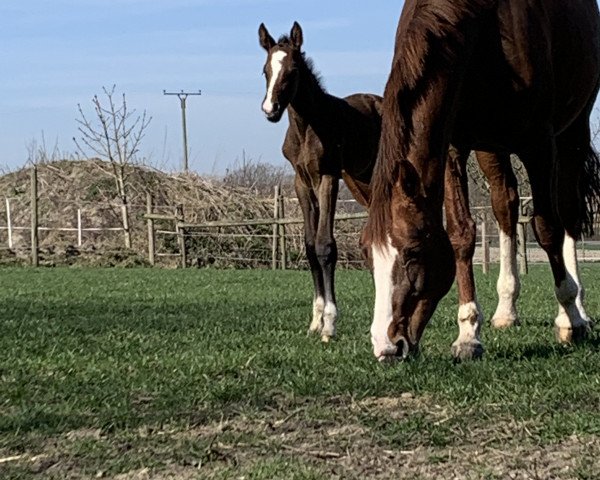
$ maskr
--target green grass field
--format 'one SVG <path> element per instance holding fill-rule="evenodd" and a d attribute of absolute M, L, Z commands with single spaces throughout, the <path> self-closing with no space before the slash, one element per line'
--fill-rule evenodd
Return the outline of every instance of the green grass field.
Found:
<path fill-rule="evenodd" d="M 184 478 L 231 479 L 498 478 L 600 478 L 600 343 L 596 335 L 579 347 L 560 347 L 554 343 L 553 319 L 557 309 L 548 267 L 536 267 L 524 280 L 519 306 L 523 326 L 509 331 L 483 330 L 486 357 L 480 362 L 453 364 L 449 348 L 457 333 L 455 290 L 447 296 L 427 329 L 417 359 L 387 367 L 377 364 L 372 354 L 369 335 L 374 290 L 367 272 L 342 271 L 337 275 L 340 316 L 337 340 L 327 346 L 307 334 L 312 291 L 308 272 L 183 270 L 1 269 L 0 278 L 0 478 Z M 588 312 L 596 318 L 600 311 L 600 267 L 583 266 Z M 495 271 L 489 276 L 478 275 L 479 298 L 489 318 L 495 306 Z"/>

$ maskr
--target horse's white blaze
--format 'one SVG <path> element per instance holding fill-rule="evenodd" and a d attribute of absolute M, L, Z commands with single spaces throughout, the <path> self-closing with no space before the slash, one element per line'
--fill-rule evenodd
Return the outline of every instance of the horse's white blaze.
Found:
<path fill-rule="evenodd" d="M 276 85 L 279 79 L 282 69 L 283 65 L 283 61 L 287 55 L 287 53 L 282 51 L 276 51 L 271 57 L 271 66 L 272 74 L 268 85 L 266 97 L 264 102 L 262 106 L 263 111 L 267 114 L 273 113 L 273 108 L 274 104 L 273 93 Z"/>
<path fill-rule="evenodd" d="M 583 302 L 584 290 L 580 282 L 576 248 L 576 241 L 566 233 L 563 244 L 563 257 L 567 273 L 567 277 L 556 289 L 556 296 L 559 303 L 558 315 L 555 321 L 556 326 L 560 328 L 566 328 L 577 327 L 588 323 L 589 319 L 583 306 Z"/>
<path fill-rule="evenodd" d="M 457 344 L 468 343 L 480 340 L 479 335 L 483 318 L 479 304 L 475 301 L 460 305 L 458 313 L 459 336 L 455 343 Z"/>
<path fill-rule="evenodd" d="M 371 339 L 375 355 L 379 360 L 388 356 L 395 355 L 397 348 L 390 340 L 388 334 L 388 329 L 392 322 L 393 317 L 392 300 L 394 288 L 392 276 L 395 262 L 398 256 L 398 251 L 393 247 L 388 238 L 388 244 L 382 247 L 374 246 L 372 248 L 373 271 L 375 287 L 375 302 L 373 322 L 371 328 Z"/>
<path fill-rule="evenodd" d="M 517 318 L 516 304 L 520 291 L 520 282 L 517 269 L 516 254 L 517 247 L 515 238 L 508 235 L 501 230 L 500 233 L 500 271 L 497 283 L 498 305 L 495 313 L 493 319 L 503 322 L 515 321 Z"/>

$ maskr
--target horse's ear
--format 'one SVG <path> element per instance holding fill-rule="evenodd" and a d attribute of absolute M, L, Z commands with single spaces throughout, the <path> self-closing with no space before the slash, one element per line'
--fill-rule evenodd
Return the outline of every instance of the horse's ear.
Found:
<path fill-rule="evenodd" d="M 293 26 L 291 30 L 290 38 L 293 46 L 298 49 L 300 49 L 303 43 L 303 34 L 302 29 L 298 22 L 294 22 Z"/>
<path fill-rule="evenodd" d="M 399 168 L 399 182 L 404 194 L 413 199 L 424 194 L 425 190 L 420 177 L 414 166 L 408 160 L 401 160 Z"/>
<path fill-rule="evenodd" d="M 259 37 L 260 45 L 268 52 L 276 43 L 272 36 L 269 33 L 264 23 L 261 23 L 259 30 Z"/>

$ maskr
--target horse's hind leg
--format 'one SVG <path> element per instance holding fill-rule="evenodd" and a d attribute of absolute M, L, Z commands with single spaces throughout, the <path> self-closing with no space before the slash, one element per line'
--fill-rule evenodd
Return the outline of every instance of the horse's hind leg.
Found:
<path fill-rule="evenodd" d="M 324 298 L 325 302 L 323 316 L 322 341 L 327 342 L 336 334 L 336 322 L 338 313 L 335 292 L 335 269 L 337 261 L 337 246 L 333 234 L 335 209 L 339 187 L 339 179 L 329 175 L 322 175 L 318 192 L 318 199 L 320 212 L 315 244 L 316 254 L 323 276 Z"/>
<path fill-rule="evenodd" d="M 562 252 L 566 270 L 566 279 L 557 287 L 557 297 L 559 301 L 559 310 L 555 322 L 558 341 L 564 342 L 576 341 L 586 334 L 592 323 L 583 306 L 584 290 L 579 273 L 576 248 L 576 243 L 582 232 L 582 223 L 585 212 L 585 182 L 590 182 L 585 173 L 585 164 L 588 159 L 590 140 L 590 133 L 587 115 L 583 115 L 557 138 L 557 162 L 558 168 L 556 182 L 557 207 L 565 232 Z"/>
<path fill-rule="evenodd" d="M 519 211 L 518 182 L 513 172 L 508 154 L 498 154 L 483 152 L 476 152 L 477 159 L 480 167 L 490 185 L 492 209 L 500 228 L 500 270 L 497 284 L 498 304 L 491 321 L 492 326 L 499 328 L 509 327 L 519 324 L 516 307 L 516 303 L 520 292 L 520 282 L 517 268 L 516 255 L 517 250 L 516 233 Z"/>
<path fill-rule="evenodd" d="M 557 164 L 561 161 L 556 156 L 557 145 L 549 134 L 539 150 L 526 152 L 521 156 L 528 170 L 532 189 L 534 209 L 533 229 L 537 240 L 548 256 L 554 279 L 556 297 L 560 304 L 559 313 L 555 321 L 557 339 L 561 342 L 567 343 L 584 336 L 590 324 L 581 316 L 576 304 L 576 299 L 579 291 L 577 283 L 566 269 L 563 253 L 563 242 L 565 238 L 565 232 L 564 227 L 555 210 L 555 203 L 559 204 L 570 196 L 576 196 L 577 184 L 571 184 L 569 177 L 559 180 L 559 172 L 563 169 Z M 558 183 L 564 188 L 570 185 L 563 198 L 556 198 Z M 566 153 L 562 146 L 562 156 Z M 552 175 L 548 171 L 553 167 Z"/>
<path fill-rule="evenodd" d="M 325 306 L 325 293 L 322 270 L 317 257 L 315 245 L 319 214 L 319 209 L 317 199 L 313 192 L 304 182 L 300 176 L 296 175 L 295 180 L 295 188 L 299 203 L 303 214 L 304 222 L 304 233 L 306 253 L 311 271 L 314 285 L 314 290 L 312 316 L 312 320 L 309 329 L 309 333 L 320 333 L 323 327 L 323 317 Z"/>
<path fill-rule="evenodd" d="M 456 278 L 460 304 L 458 312 L 459 335 L 452 347 L 452 355 L 459 360 L 478 358 L 482 356 L 484 351 L 480 338 L 480 331 L 483 321 L 483 316 L 476 297 L 472 260 L 475 248 L 475 223 L 470 215 L 468 196 L 468 183 L 466 169 L 466 163 L 469 152 L 462 152 L 450 147 L 445 173 L 445 190 L 446 228 L 454 251 L 456 264 Z"/>

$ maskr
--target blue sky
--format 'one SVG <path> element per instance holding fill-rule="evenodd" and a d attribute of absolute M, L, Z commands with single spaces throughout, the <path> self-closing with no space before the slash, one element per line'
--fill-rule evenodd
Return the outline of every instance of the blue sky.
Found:
<path fill-rule="evenodd" d="M 245 152 L 247 157 L 280 165 L 285 163 L 280 151 L 287 122 L 285 117 L 277 126 L 267 122 L 260 109 L 265 87 L 261 73 L 265 55 L 258 44 L 257 29 L 263 21 L 275 37 L 288 32 L 294 20 L 299 21 L 304 28 L 305 50 L 323 76 L 328 92 L 341 96 L 357 92 L 382 92 L 389 72 L 395 29 L 403 2 L 392 1 L 338 0 L 167 0 L 1 0 L 0 5 L 0 93 L 0 165 L 15 169 L 27 160 L 27 147 L 34 140 L 40 143 L 43 135 L 50 150 L 56 141 L 60 149 L 67 153 L 76 151 L 71 137 L 77 136 L 77 103 L 91 113 L 91 98 L 105 86 L 117 85 L 117 90 L 126 94 L 130 106 L 147 112 L 153 119 L 141 149 L 154 165 L 170 170 L 178 169 L 182 155 L 180 113 L 178 99 L 161 95 L 163 90 L 202 90 L 202 96 L 188 99 L 188 125 L 191 169 L 201 173 L 221 173 Z"/>

